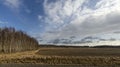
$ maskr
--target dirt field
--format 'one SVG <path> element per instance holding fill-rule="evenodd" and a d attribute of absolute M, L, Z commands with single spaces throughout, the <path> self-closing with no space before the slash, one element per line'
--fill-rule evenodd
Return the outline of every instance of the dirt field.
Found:
<path fill-rule="evenodd" d="M 42 48 L 42 50 L 41 48 L 37 54 L 51 56 L 120 56 L 120 48 Z"/>
<path fill-rule="evenodd" d="M 39 50 L 31 51 L 22 52 L 9 54 L 0 54 L 0 63 L 4 64 L 5 63 L 11 63 L 9 64 L 20 63 L 18 64 L 22 63 L 39 64 L 44 64 L 42 65 L 48 64 L 57 65 L 55 64 L 59 65 L 63 65 L 65 64 L 70 65 L 74 64 L 72 65 L 78 65 L 97 66 L 112 65 L 120 65 L 120 49 L 118 48 L 40 48 Z"/>

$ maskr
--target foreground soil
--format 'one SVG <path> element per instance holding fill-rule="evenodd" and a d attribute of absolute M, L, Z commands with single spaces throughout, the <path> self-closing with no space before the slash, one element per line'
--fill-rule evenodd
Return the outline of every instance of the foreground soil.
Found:
<path fill-rule="evenodd" d="M 6 54 L 0 54 L 0 63 L 22 63 L 43 64 L 54 64 L 52 65 L 59 64 L 66 64 L 70 65 L 68 64 L 83 65 L 94 65 L 94 66 L 98 65 L 96 66 L 101 65 L 99 66 L 104 65 L 120 65 L 120 49 L 118 48 L 40 48 L 39 50 L 29 51 L 16 53 Z"/>

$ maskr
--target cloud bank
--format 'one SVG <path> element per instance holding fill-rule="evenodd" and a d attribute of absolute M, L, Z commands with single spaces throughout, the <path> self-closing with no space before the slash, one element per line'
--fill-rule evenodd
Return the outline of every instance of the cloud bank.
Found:
<path fill-rule="evenodd" d="M 54 2 L 50 2 L 47 0 L 45 0 L 44 4 L 44 8 L 45 14 L 46 15 L 44 19 L 45 19 L 44 21 L 49 24 L 49 27 L 46 27 L 46 31 L 42 36 L 43 39 L 47 41 L 52 40 L 59 38 L 68 38 L 72 36 L 76 36 L 79 37 L 93 34 L 97 34 L 98 33 L 111 31 L 120 29 L 120 0 L 99 0 L 95 3 L 91 3 L 89 2 L 94 0 L 57 0 Z M 88 4 L 95 5 L 91 7 Z"/>

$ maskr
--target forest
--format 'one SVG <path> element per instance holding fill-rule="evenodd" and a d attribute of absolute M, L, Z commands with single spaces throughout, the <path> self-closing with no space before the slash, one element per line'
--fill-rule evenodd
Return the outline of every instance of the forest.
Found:
<path fill-rule="evenodd" d="M 6 53 L 19 52 L 23 51 L 34 50 L 38 48 L 38 44 L 37 40 L 32 37 L 31 37 L 25 33 L 24 32 L 15 30 L 15 28 L 9 27 L 10 28 L 4 27 L 6 28 L 0 28 L 0 53 Z"/>

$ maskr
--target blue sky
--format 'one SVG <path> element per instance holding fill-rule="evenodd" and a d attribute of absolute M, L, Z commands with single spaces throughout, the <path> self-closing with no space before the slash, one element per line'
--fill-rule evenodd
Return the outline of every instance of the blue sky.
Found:
<path fill-rule="evenodd" d="M 120 0 L 0 0 L 0 27 L 6 27 L 4 26 L 10 27 L 14 27 L 18 30 L 22 30 L 29 34 L 30 36 L 34 37 L 42 43 L 45 43 L 56 40 L 57 39 L 68 39 L 74 36 L 75 38 L 76 39 L 81 38 L 87 36 L 101 34 L 115 31 L 119 31 L 120 27 L 119 28 L 120 22 Z"/>
<path fill-rule="evenodd" d="M 38 18 L 38 15 L 44 15 L 43 5 L 42 5 L 44 1 L 45 0 L 38 0 L 40 1 L 34 0 L 36 1 L 30 0 L 20 0 L 16 1 L 21 3 L 18 5 L 13 5 L 17 3 L 13 1 L 15 0 L 0 0 L 1 4 L 0 2 L 0 21 L 3 22 L 7 22 L 5 23 L 1 23 L 0 26 L 2 27 L 6 26 L 11 27 L 16 27 L 14 28 L 19 29 L 29 33 L 30 31 L 34 31 L 39 30 L 41 33 L 44 29 L 44 24 L 45 26 L 44 22 L 40 22 Z M 39 26 L 42 25 L 41 27 Z M 6 3 L 8 4 L 5 4 Z"/>

